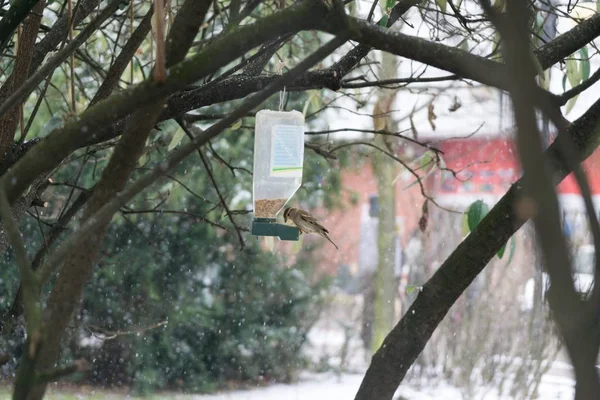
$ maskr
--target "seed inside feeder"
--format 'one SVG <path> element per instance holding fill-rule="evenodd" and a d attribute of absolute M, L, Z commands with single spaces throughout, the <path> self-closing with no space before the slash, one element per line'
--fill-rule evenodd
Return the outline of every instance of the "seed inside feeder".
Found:
<path fill-rule="evenodd" d="M 254 213 L 256 218 L 275 218 L 278 211 L 284 206 L 288 199 L 262 199 L 255 201 L 255 208 Z"/>

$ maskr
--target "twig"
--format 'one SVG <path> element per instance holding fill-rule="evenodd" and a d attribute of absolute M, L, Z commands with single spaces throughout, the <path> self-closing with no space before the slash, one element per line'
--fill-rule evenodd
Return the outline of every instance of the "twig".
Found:
<path fill-rule="evenodd" d="M 120 336 L 131 335 L 135 335 L 167 325 L 168 321 L 169 320 L 165 320 L 149 326 L 131 330 L 123 330 L 113 331 L 107 330 L 97 326 L 92 325 L 88 325 L 86 328 L 91 334 L 103 340 L 109 340 L 114 339 Z"/>
<path fill-rule="evenodd" d="M 27 328 L 27 332 L 30 337 L 39 329 L 41 314 L 40 304 L 36 302 L 38 290 L 38 280 L 33 271 L 27 253 L 22 236 L 14 220 L 9 202 L 7 197 L 5 188 L 0 185 L 0 216 L 5 230 L 15 253 L 23 285 L 23 296 Z"/>
<path fill-rule="evenodd" d="M 71 109 L 71 112 L 75 115 L 77 111 L 76 106 L 75 83 L 74 82 L 75 77 L 74 68 L 74 56 L 72 52 L 69 57 L 70 81 Z M 69 42 L 73 41 L 73 13 L 72 0 L 67 0 L 68 10 L 68 34 Z"/>
<path fill-rule="evenodd" d="M 367 21 L 371 21 L 374 15 L 374 12 L 377 6 L 379 0 L 374 0 L 370 9 L 367 17 Z"/>
<path fill-rule="evenodd" d="M 561 106 L 565 104 L 572 98 L 578 95 L 596 83 L 600 78 L 600 67 L 596 72 L 585 81 L 571 89 L 558 96 L 557 100 Z"/>
<path fill-rule="evenodd" d="M 379 151 L 398 162 L 400 164 L 405 168 L 416 178 L 420 188 L 421 193 L 423 197 L 430 201 L 439 208 L 446 211 L 459 214 L 462 214 L 462 212 L 446 208 L 440 205 L 430 196 L 426 193 L 425 188 L 422 181 L 420 176 L 402 160 L 386 150 L 372 143 L 366 142 L 353 142 L 340 145 L 330 150 L 332 153 L 343 148 L 355 145 L 362 145 L 374 148 Z"/>
<path fill-rule="evenodd" d="M 240 230 L 232 215 L 230 210 L 220 190 L 212 172 L 210 166 L 206 157 L 198 147 L 197 152 L 203 164 L 211 182 L 220 200 L 220 203 L 225 210 L 228 217 L 233 226 L 236 231 L 242 250 L 245 246 L 245 244 Z M 185 123 L 181 118 L 177 118 L 176 120 L 181 127 L 192 142 L 194 141 L 194 136 L 188 127 Z"/>
<path fill-rule="evenodd" d="M 155 35 L 156 47 L 156 55 L 155 68 L 153 74 L 153 79 L 158 82 L 164 82 L 167 77 L 165 62 L 165 49 L 164 26 L 164 0 L 155 0 L 155 4 L 154 11 L 156 31 Z"/>
<path fill-rule="evenodd" d="M 81 359 L 76 361 L 71 364 L 64 367 L 57 368 L 37 373 L 35 378 L 36 384 L 40 384 L 52 382 L 56 381 L 64 377 L 72 374 L 78 372 L 83 372 L 88 370 L 88 366 L 85 360 Z"/>
<path fill-rule="evenodd" d="M 372 81 L 366 81 L 359 83 L 352 83 L 348 80 L 343 80 L 341 83 L 341 87 L 345 89 L 363 88 L 370 87 L 379 87 L 395 89 L 399 87 L 398 84 L 420 83 L 424 83 L 439 82 L 453 80 L 458 80 L 463 79 L 459 76 L 454 74 L 445 76 L 437 77 L 411 78 L 403 78 L 391 79 Z M 389 86 L 394 85 L 396 86 Z"/>
<path fill-rule="evenodd" d="M 228 228 L 222 225 L 208 219 L 200 215 L 191 212 L 175 210 L 151 209 L 149 210 L 122 210 L 121 213 L 126 215 L 131 214 L 146 214 L 150 213 L 159 214 L 173 214 L 189 216 L 196 219 L 207 223 L 211 225 L 222 229 L 229 232 Z"/>
<path fill-rule="evenodd" d="M 444 154 L 443 151 L 431 146 L 431 144 L 427 143 L 421 142 L 408 136 L 403 135 L 401 132 L 406 132 L 411 130 L 407 129 L 399 132 L 392 132 L 388 130 L 384 129 L 378 130 L 367 129 L 347 128 L 341 128 L 339 129 L 328 130 L 314 131 L 308 131 L 304 133 L 307 135 L 320 135 L 341 132 L 351 132 L 370 133 L 375 134 L 392 136 L 400 138 L 408 141 L 432 151 L 436 153 Z"/>
<path fill-rule="evenodd" d="M 233 176 L 235 177 L 235 171 L 238 170 L 245 172 L 252 176 L 253 175 L 252 171 L 248 170 L 247 168 L 234 166 L 231 163 L 224 160 L 213 147 L 212 143 L 208 141 L 208 147 L 217 160 L 227 166 L 230 170 Z"/>

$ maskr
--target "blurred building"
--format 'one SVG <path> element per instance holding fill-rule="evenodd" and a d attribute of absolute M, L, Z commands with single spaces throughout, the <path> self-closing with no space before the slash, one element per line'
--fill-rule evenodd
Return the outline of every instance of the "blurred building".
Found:
<path fill-rule="evenodd" d="M 446 169 L 430 175 L 426 181 L 426 191 L 443 207 L 455 212 L 440 209 L 431 204 L 428 225 L 424 233 L 419 230 L 418 222 L 422 215 L 423 199 L 419 185 L 413 185 L 407 189 L 414 180 L 409 174 L 396 182 L 397 257 L 395 263 L 398 276 L 402 276 L 404 283 L 421 284 L 434 272 L 464 238 L 462 212 L 476 200 L 482 200 L 491 208 L 521 175 L 516 147 L 511 137 L 505 135 L 491 136 L 434 141 L 433 146 L 441 150 Z M 341 247 L 339 251 L 325 242 L 319 250 L 320 268 L 334 276 L 342 268 L 344 274 L 354 277 L 356 281 L 374 271 L 377 265 L 377 234 L 378 218 L 377 183 L 370 164 L 367 160 L 357 168 L 344 170 L 342 174 L 343 199 L 344 207 L 329 213 L 323 209 L 316 211 L 330 231 L 332 239 Z M 584 245 L 590 242 L 587 219 L 577 184 L 571 174 L 557 187 L 566 234 L 575 245 Z M 533 275 L 532 239 L 521 234 L 510 256 L 514 261 L 520 282 L 524 282 Z M 596 152 L 582 164 L 587 174 L 596 209 L 600 211 L 600 150 Z M 477 294 L 477 282 L 469 293 Z"/>

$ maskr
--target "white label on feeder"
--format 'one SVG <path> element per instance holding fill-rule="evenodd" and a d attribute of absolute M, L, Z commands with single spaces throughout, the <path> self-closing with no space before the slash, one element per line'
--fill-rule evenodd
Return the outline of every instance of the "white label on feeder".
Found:
<path fill-rule="evenodd" d="M 271 166 L 270 171 L 270 176 L 285 177 L 302 177 L 303 159 L 304 150 L 303 141 L 303 127 L 290 125 L 277 125 L 273 127 L 272 136 Z"/>

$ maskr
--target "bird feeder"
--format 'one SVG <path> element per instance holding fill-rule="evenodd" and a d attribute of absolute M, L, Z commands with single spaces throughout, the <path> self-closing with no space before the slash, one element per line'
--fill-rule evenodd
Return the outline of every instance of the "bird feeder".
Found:
<path fill-rule="evenodd" d="M 295 227 L 277 223 L 276 219 L 278 214 L 300 186 L 302 181 L 304 149 L 304 115 L 297 111 L 285 112 L 281 111 L 261 110 L 256 114 L 255 127 L 253 186 L 253 201 L 254 217 L 251 233 L 257 236 L 277 236 L 282 240 L 295 241 L 299 240 L 300 230 Z"/>

